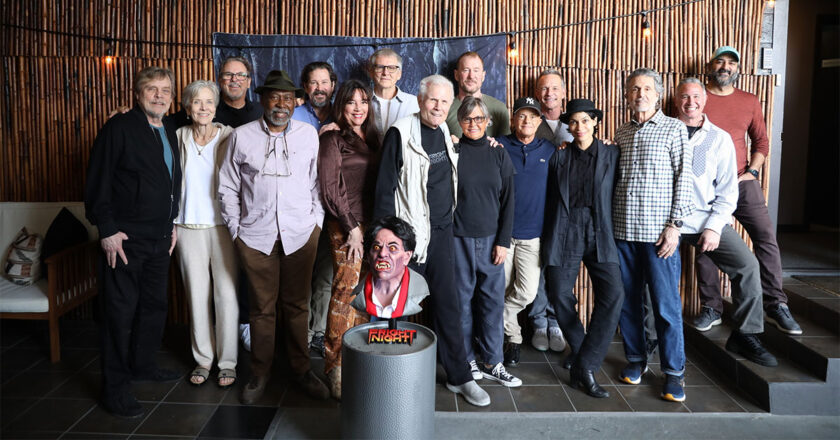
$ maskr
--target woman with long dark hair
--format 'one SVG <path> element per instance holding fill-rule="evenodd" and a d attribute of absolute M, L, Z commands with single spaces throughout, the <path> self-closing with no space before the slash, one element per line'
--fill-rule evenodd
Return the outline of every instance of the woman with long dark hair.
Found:
<path fill-rule="evenodd" d="M 358 283 L 363 261 L 363 237 L 366 226 L 372 219 L 373 197 L 379 160 L 379 143 L 370 106 L 371 90 L 360 81 L 351 79 L 343 83 L 337 93 L 333 108 L 338 130 L 325 132 L 320 138 L 318 173 L 324 208 L 329 215 L 325 223 L 333 255 L 334 276 L 328 313 L 325 340 L 325 372 L 329 377 L 332 396 L 340 400 L 341 392 L 341 339 L 345 331 L 357 324 L 366 321 L 367 317 L 350 306 L 353 289 Z"/>

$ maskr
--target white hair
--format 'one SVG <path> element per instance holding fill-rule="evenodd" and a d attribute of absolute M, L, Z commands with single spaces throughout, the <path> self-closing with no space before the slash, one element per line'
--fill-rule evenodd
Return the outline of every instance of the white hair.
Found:
<path fill-rule="evenodd" d="M 435 85 L 445 87 L 449 92 L 451 99 L 454 99 L 454 88 L 452 82 L 444 76 L 438 74 L 434 74 L 426 77 L 421 80 L 419 87 L 418 96 L 421 100 L 425 99 L 428 91 L 428 89 L 431 85 Z"/>

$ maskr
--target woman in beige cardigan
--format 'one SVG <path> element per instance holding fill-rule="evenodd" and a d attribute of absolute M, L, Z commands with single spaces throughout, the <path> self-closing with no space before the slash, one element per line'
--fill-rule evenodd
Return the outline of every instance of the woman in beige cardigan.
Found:
<path fill-rule="evenodd" d="M 214 82 L 200 80 L 187 85 L 182 94 L 182 104 L 192 123 L 177 130 L 183 178 L 180 211 L 175 222 L 178 228 L 177 254 L 189 305 L 192 352 L 197 364 L 189 379 L 192 384 L 200 385 L 207 381 L 215 359 L 219 369 L 217 384 L 221 387 L 232 386 L 236 379 L 238 312 L 236 284 L 237 262 L 233 243 L 221 217 L 217 194 L 218 172 L 225 154 L 227 138 L 234 129 L 213 121 L 219 100 L 219 89 Z"/>

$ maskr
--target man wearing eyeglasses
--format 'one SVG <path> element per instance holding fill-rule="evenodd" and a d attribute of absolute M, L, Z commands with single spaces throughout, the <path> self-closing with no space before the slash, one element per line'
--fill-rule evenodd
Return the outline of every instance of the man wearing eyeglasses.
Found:
<path fill-rule="evenodd" d="M 252 288 L 249 293 L 252 377 L 240 395 L 243 404 L 252 404 L 262 396 L 270 376 L 275 346 L 275 323 L 279 307 L 287 354 L 294 379 L 306 393 L 315 398 L 324 399 L 329 397 L 327 386 L 311 371 L 307 339 L 312 270 L 324 213 L 320 200 L 317 172 L 318 134 L 310 124 L 291 120 L 295 110 L 295 98 L 303 96 L 303 90 L 296 87 L 285 72 L 276 70 L 269 73 L 263 86 L 256 88 L 265 114 L 262 118 L 237 128 L 229 138 L 227 157 L 220 171 L 219 192 L 222 216 L 231 234 Z"/>
<path fill-rule="evenodd" d="M 374 84 L 374 95 L 371 102 L 376 127 L 381 143 L 385 133 L 395 121 L 409 115 L 417 113 L 419 109 L 416 96 L 407 93 L 399 89 L 395 84 L 401 79 L 403 62 L 402 57 L 390 48 L 385 48 L 375 51 L 368 60 L 368 73 Z"/>
<path fill-rule="evenodd" d="M 216 114 L 213 120 L 235 128 L 258 119 L 263 116 L 263 107 L 249 100 L 247 94 L 251 84 L 253 70 L 248 60 L 240 56 L 230 56 L 223 61 L 218 75 L 218 82 L 220 89 L 221 100 L 216 110 Z M 166 117 L 177 127 L 187 126 L 191 123 L 184 109 Z"/>
<path fill-rule="evenodd" d="M 449 110 L 446 121 L 450 133 L 459 139 L 462 135 L 462 130 L 457 120 L 457 113 L 463 99 L 467 96 L 473 96 L 477 98 L 481 98 L 489 110 L 491 122 L 486 131 L 487 136 L 494 137 L 510 134 L 510 118 L 508 109 L 505 104 L 492 96 L 481 93 L 481 87 L 485 77 L 484 62 L 477 52 L 470 51 L 464 53 L 458 58 L 454 75 L 455 79 L 458 84 L 458 92 Z"/>

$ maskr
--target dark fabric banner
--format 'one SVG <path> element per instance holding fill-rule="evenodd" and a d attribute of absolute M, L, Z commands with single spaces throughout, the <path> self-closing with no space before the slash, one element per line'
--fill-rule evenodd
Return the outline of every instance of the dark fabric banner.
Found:
<path fill-rule="evenodd" d="M 269 72 L 276 69 L 285 70 L 296 83 L 300 86 L 300 73 L 306 64 L 316 61 L 324 61 L 332 65 L 340 83 L 349 78 L 355 78 L 371 83 L 364 69 L 369 56 L 377 49 L 387 47 L 400 54 L 403 59 L 402 79 L 397 84 L 400 89 L 412 94 L 417 94 L 420 80 L 426 76 L 437 73 L 442 74 L 454 82 L 453 73 L 458 56 L 467 51 L 476 51 L 484 60 L 486 75 L 481 92 L 506 102 L 506 38 L 504 34 L 446 40 L 430 40 L 426 38 L 375 38 L 297 35 L 258 35 L 213 33 L 213 44 L 227 47 L 214 47 L 213 51 L 215 68 L 218 73 L 222 59 L 238 54 L 249 60 L 254 67 L 254 76 L 249 94 L 252 101 L 256 101 L 253 90 L 263 83 Z"/>

